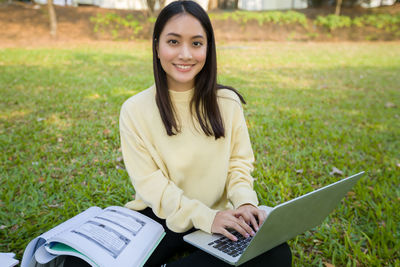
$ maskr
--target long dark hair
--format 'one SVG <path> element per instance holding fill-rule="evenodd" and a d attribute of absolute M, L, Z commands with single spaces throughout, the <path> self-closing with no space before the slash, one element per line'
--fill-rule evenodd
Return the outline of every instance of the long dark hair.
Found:
<path fill-rule="evenodd" d="M 213 136 L 217 139 L 225 136 L 225 131 L 219 107 L 217 101 L 217 89 L 226 88 L 234 91 L 239 97 L 242 102 L 245 103 L 243 98 L 234 88 L 217 84 L 217 65 L 215 41 L 214 34 L 210 19 L 207 14 L 201 6 L 195 2 L 186 0 L 182 0 L 173 2 L 166 6 L 160 13 L 155 23 L 154 27 L 152 44 L 153 54 L 153 67 L 156 89 L 156 102 L 164 125 L 169 136 L 177 134 L 180 131 L 176 121 L 175 111 L 172 105 L 168 89 L 167 78 L 166 74 L 162 67 L 159 59 L 157 56 L 157 48 L 161 32 L 169 19 L 178 14 L 183 13 L 188 13 L 197 19 L 201 24 L 207 36 L 207 54 L 205 63 L 203 69 L 195 76 L 195 85 L 193 97 L 189 105 L 194 108 L 198 122 L 204 133 L 208 136 Z"/>

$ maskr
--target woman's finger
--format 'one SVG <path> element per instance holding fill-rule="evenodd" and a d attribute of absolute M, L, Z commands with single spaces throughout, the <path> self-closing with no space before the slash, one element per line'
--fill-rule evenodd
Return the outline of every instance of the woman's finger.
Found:
<path fill-rule="evenodd" d="M 249 224 L 251 221 L 251 212 L 248 211 L 248 209 L 245 209 L 241 208 L 236 210 L 234 215 L 238 218 L 243 217 L 245 221 L 245 222 Z"/>
<path fill-rule="evenodd" d="M 252 214 L 251 219 L 251 224 L 253 227 L 255 231 L 258 231 L 259 230 L 259 226 L 255 217 L 254 214 Z"/>
<path fill-rule="evenodd" d="M 236 215 L 235 211 L 229 210 L 227 211 L 222 211 L 218 212 L 214 220 L 212 227 L 212 232 L 222 234 L 231 240 L 236 240 L 233 234 L 229 233 L 228 229 L 232 229 L 236 231 L 246 238 L 250 236 L 254 236 L 255 234 L 253 230 L 248 223 L 246 223 L 245 217 L 242 216 L 238 217 L 234 216 Z"/>
<path fill-rule="evenodd" d="M 247 224 L 244 220 L 242 220 L 235 218 L 236 219 L 236 223 L 234 223 L 234 225 L 229 226 L 238 232 L 243 236 L 246 238 L 247 238 L 251 235 L 252 236 L 256 235 L 255 234 L 253 230 L 250 226 L 251 225 Z"/>
<path fill-rule="evenodd" d="M 236 236 L 235 236 L 226 229 L 224 228 L 221 229 L 221 234 L 223 235 L 232 241 L 236 242 L 238 240 Z"/>
<path fill-rule="evenodd" d="M 259 228 L 262 225 L 265 220 L 267 216 L 267 213 L 263 210 L 259 209 L 258 211 L 258 215 L 257 213 Z"/>
<path fill-rule="evenodd" d="M 239 217 L 242 216 L 247 223 L 253 227 L 257 232 L 264 221 L 266 217 L 266 212 L 252 205 L 243 205 L 236 210 L 235 216 Z"/>

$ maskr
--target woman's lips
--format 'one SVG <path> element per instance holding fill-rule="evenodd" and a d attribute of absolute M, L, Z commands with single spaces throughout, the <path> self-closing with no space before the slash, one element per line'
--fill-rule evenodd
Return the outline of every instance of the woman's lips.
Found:
<path fill-rule="evenodd" d="M 173 64 L 178 71 L 185 72 L 190 71 L 194 65 L 195 64 Z"/>

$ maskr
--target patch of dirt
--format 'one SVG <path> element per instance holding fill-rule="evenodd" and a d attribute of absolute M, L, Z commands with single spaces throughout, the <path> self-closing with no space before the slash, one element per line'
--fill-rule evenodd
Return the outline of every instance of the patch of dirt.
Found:
<path fill-rule="evenodd" d="M 141 11 L 106 9 L 91 6 L 68 7 L 55 6 L 58 25 L 57 38 L 52 38 L 49 33 L 49 22 L 47 5 L 36 7 L 32 4 L 13 1 L 11 4 L 5 3 L 0 4 L 0 47 L 19 45 L 20 46 L 36 44 L 87 42 L 102 40 L 113 40 L 111 35 L 94 33 L 94 24 L 89 20 L 98 14 L 115 13 L 122 16 L 130 14 L 144 17 Z M 400 39 L 392 34 L 372 28 L 362 28 L 364 30 L 342 29 L 331 32 L 310 25 L 308 30 L 299 25 L 289 26 L 282 26 L 271 24 L 260 26 L 256 21 L 249 21 L 246 25 L 241 25 L 233 21 L 224 21 L 216 20 L 213 24 L 217 40 L 254 41 L 352 41 L 378 40 L 382 41 Z M 400 13 L 400 3 L 390 7 L 384 7 L 377 9 L 349 8 L 343 8 L 342 13 L 352 17 L 359 15 L 378 12 L 389 13 Z M 304 13 L 308 18 L 313 19 L 320 15 L 333 14 L 334 8 L 312 8 L 297 11 Z M 151 32 L 151 26 L 147 26 L 141 37 L 145 39 L 149 39 Z M 129 33 L 121 36 L 122 39 L 130 39 Z"/>

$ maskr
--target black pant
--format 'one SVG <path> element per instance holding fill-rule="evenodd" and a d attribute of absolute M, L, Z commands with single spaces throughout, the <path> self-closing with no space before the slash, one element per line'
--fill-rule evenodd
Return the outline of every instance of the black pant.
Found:
<path fill-rule="evenodd" d="M 144 266 L 147 267 L 160 266 L 163 264 L 167 263 L 167 266 L 175 267 L 179 266 L 202 267 L 225 266 L 232 266 L 196 248 L 183 241 L 183 236 L 195 230 L 195 228 L 184 233 L 176 233 L 168 229 L 164 220 L 157 217 L 150 208 L 147 208 L 140 212 L 149 217 L 162 224 L 167 233 L 150 257 Z M 268 251 L 245 263 L 240 266 L 247 267 L 267 266 L 278 267 L 287 267 L 291 266 L 292 260 L 292 256 L 291 251 L 287 243 L 284 243 Z M 85 267 L 91 266 L 79 258 L 67 257 L 64 267 Z"/>
<path fill-rule="evenodd" d="M 140 212 L 162 224 L 166 232 L 165 236 L 148 260 L 145 265 L 146 267 L 159 266 L 165 263 L 169 266 L 174 267 L 180 266 L 201 267 L 224 266 L 232 266 L 215 257 L 192 246 L 183 240 L 183 236 L 195 230 L 195 228 L 184 233 L 176 233 L 168 229 L 164 220 L 156 217 L 150 208 L 147 208 Z M 286 242 L 243 264 L 240 266 L 247 267 L 267 266 L 278 267 L 282 267 L 291 266 L 292 260 L 291 250 Z M 182 258 L 178 258 L 182 252 L 186 255 Z"/>

